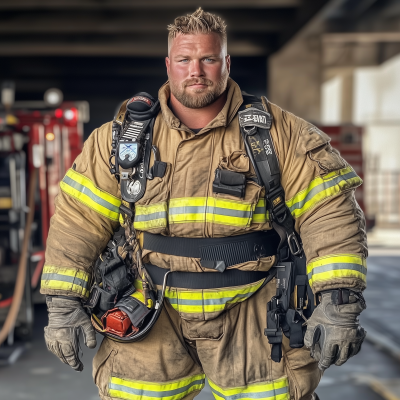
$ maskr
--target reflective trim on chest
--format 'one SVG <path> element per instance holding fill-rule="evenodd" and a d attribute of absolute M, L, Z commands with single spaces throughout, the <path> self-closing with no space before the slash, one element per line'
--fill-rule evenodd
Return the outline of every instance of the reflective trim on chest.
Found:
<path fill-rule="evenodd" d="M 260 199 L 256 205 L 249 203 L 209 197 L 191 197 L 187 198 L 171 199 L 168 207 L 166 202 L 144 206 L 136 206 L 136 210 L 134 222 L 134 228 L 143 231 L 159 227 L 165 227 L 169 224 L 202 223 L 206 222 L 230 226 L 245 227 L 249 226 L 251 222 L 261 224 L 268 222 L 269 218 L 266 206 L 265 199 Z"/>

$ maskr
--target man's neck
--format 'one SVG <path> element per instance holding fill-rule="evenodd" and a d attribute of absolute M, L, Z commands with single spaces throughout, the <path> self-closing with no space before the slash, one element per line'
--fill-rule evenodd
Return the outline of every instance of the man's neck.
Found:
<path fill-rule="evenodd" d="M 177 100 L 175 96 L 171 92 L 169 106 L 176 117 L 184 124 L 190 128 L 198 129 L 204 127 L 215 118 L 225 105 L 227 97 L 227 91 L 225 91 L 215 102 L 205 107 L 197 109 L 194 109 L 186 107 Z"/>

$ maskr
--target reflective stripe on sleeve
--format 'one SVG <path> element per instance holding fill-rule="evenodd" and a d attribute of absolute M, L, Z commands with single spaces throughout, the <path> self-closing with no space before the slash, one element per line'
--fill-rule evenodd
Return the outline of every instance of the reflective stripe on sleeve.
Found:
<path fill-rule="evenodd" d="M 184 398 L 194 391 L 199 391 L 204 387 L 205 381 L 205 374 L 199 374 L 197 375 L 179 380 L 162 383 L 149 382 L 145 381 L 137 381 L 119 378 L 112 376 L 109 382 L 109 396 L 113 398 L 119 398 L 131 400 L 152 400 L 156 399 L 171 400 L 179 400 Z"/>
<path fill-rule="evenodd" d="M 167 215 L 168 217 L 167 208 L 167 202 L 161 202 L 159 203 L 144 206 L 136 205 L 135 209 L 134 228 L 138 230 L 146 230 L 159 227 L 167 227 Z"/>
<path fill-rule="evenodd" d="M 244 227 L 248 226 L 251 220 L 255 206 L 251 203 L 210 197 L 190 197 L 186 198 L 170 199 L 169 210 L 169 223 L 174 224 L 200 222 L 207 222 L 224 225 Z"/>
<path fill-rule="evenodd" d="M 119 208 L 121 204 L 121 200 L 97 187 L 94 184 L 90 179 L 72 169 L 69 169 L 60 184 L 61 190 L 98 213 L 113 221 L 119 221 Z"/>
<path fill-rule="evenodd" d="M 333 280 L 336 278 L 358 278 L 366 283 L 367 266 L 365 258 L 361 256 L 348 254 L 339 254 L 337 255 L 329 255 L 315 259 L 307 265 L 307 272 L 310 285 L 317 282 Z"/>
<path fill-rule="evenodd" d="M 43 269 L 41 280 L 41 288 L 43 289 L 60 290 L 74 293 L 84 297 L 89 297 L 89 287 L 90 275 L 84 271 L 76 268 L 60 267 L 45 265 Z"/>
<path fill-rule="evenodd" d="M 189 290 L 176 290 L 167 288 L 165 296 L 167 297 L 172 307 L 177 311 L 181 313 L 191 314 L 204 313 L 210 313 L 223 311 L 227 305 L 242 302 L 250 297 L 262 286 L 264 279 L 260 280 L 260 281 L 234 289 L 225 288 L 219 289 Z"/>
<path fill-rule="evenodd" d="M 268 222 L 269 220 L 269 212 L 266 208 L 266 202 L 265 198 L 260 198 L 256 206 L 253 214 L 252 223 L 258 223 L 262 224 Z"/>
<path fill-rule="evenodd" d="M 350 166 L 343 169 L 329 173 L 323 178 L 317 177 L 311 181 L 307 188 L 299 192 L 292 198 L 286 202 L 294 218 L 297 218 L 313 208 L 321 202 L 329 198 L 338 194 L 342 191 L 357 187 L 361 185 L 362 181 Z"/>
<path fill-rule="evenodd" d="M 215 399 L 220 400 L 243 400 L 248 399 L 271 400 L 288 400 L 290 399 L 288 379 L 285 377 L 280 379 L 272 381 L 260 383 L 250 384 L 249 385 L 236 388 L 221 388 L 209 379 L 208 380 Z"/>

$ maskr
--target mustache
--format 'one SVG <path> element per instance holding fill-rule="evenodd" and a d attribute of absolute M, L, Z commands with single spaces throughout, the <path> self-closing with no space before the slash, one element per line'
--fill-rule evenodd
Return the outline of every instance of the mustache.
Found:
<path fill-rule="evenodd" d="M 183 82 L 183 87 L 191 86 L 192 85 L 197 84 L 201 84 L 209 86 L 213 86 L 213 81 L 210 80 L 205 78 L 191 78 L 193 79 L 188 79 Z"/>

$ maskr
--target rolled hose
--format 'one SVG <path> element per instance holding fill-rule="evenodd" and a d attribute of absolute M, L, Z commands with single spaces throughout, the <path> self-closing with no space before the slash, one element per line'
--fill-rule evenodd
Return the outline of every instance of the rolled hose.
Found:
<path fill-rule="evenodd" d="M 3 326 L 0 332 L 0 345 L 4 342 L 10 332 L 14 327 L 18 314 L 20 308 L 25 286 L 27 262 L 27 258 L 29 247 L 29 243 L 31 235 L 31 229 L 33 221 L 35 208 L 35 193 L 38 170 L 34 168 L 31 175 L 28 192 L 28 204 L 29 210 L 25 227 L 22 248 L 18 269 L 17 277 L 14 290 L 12 303 Z"/>

